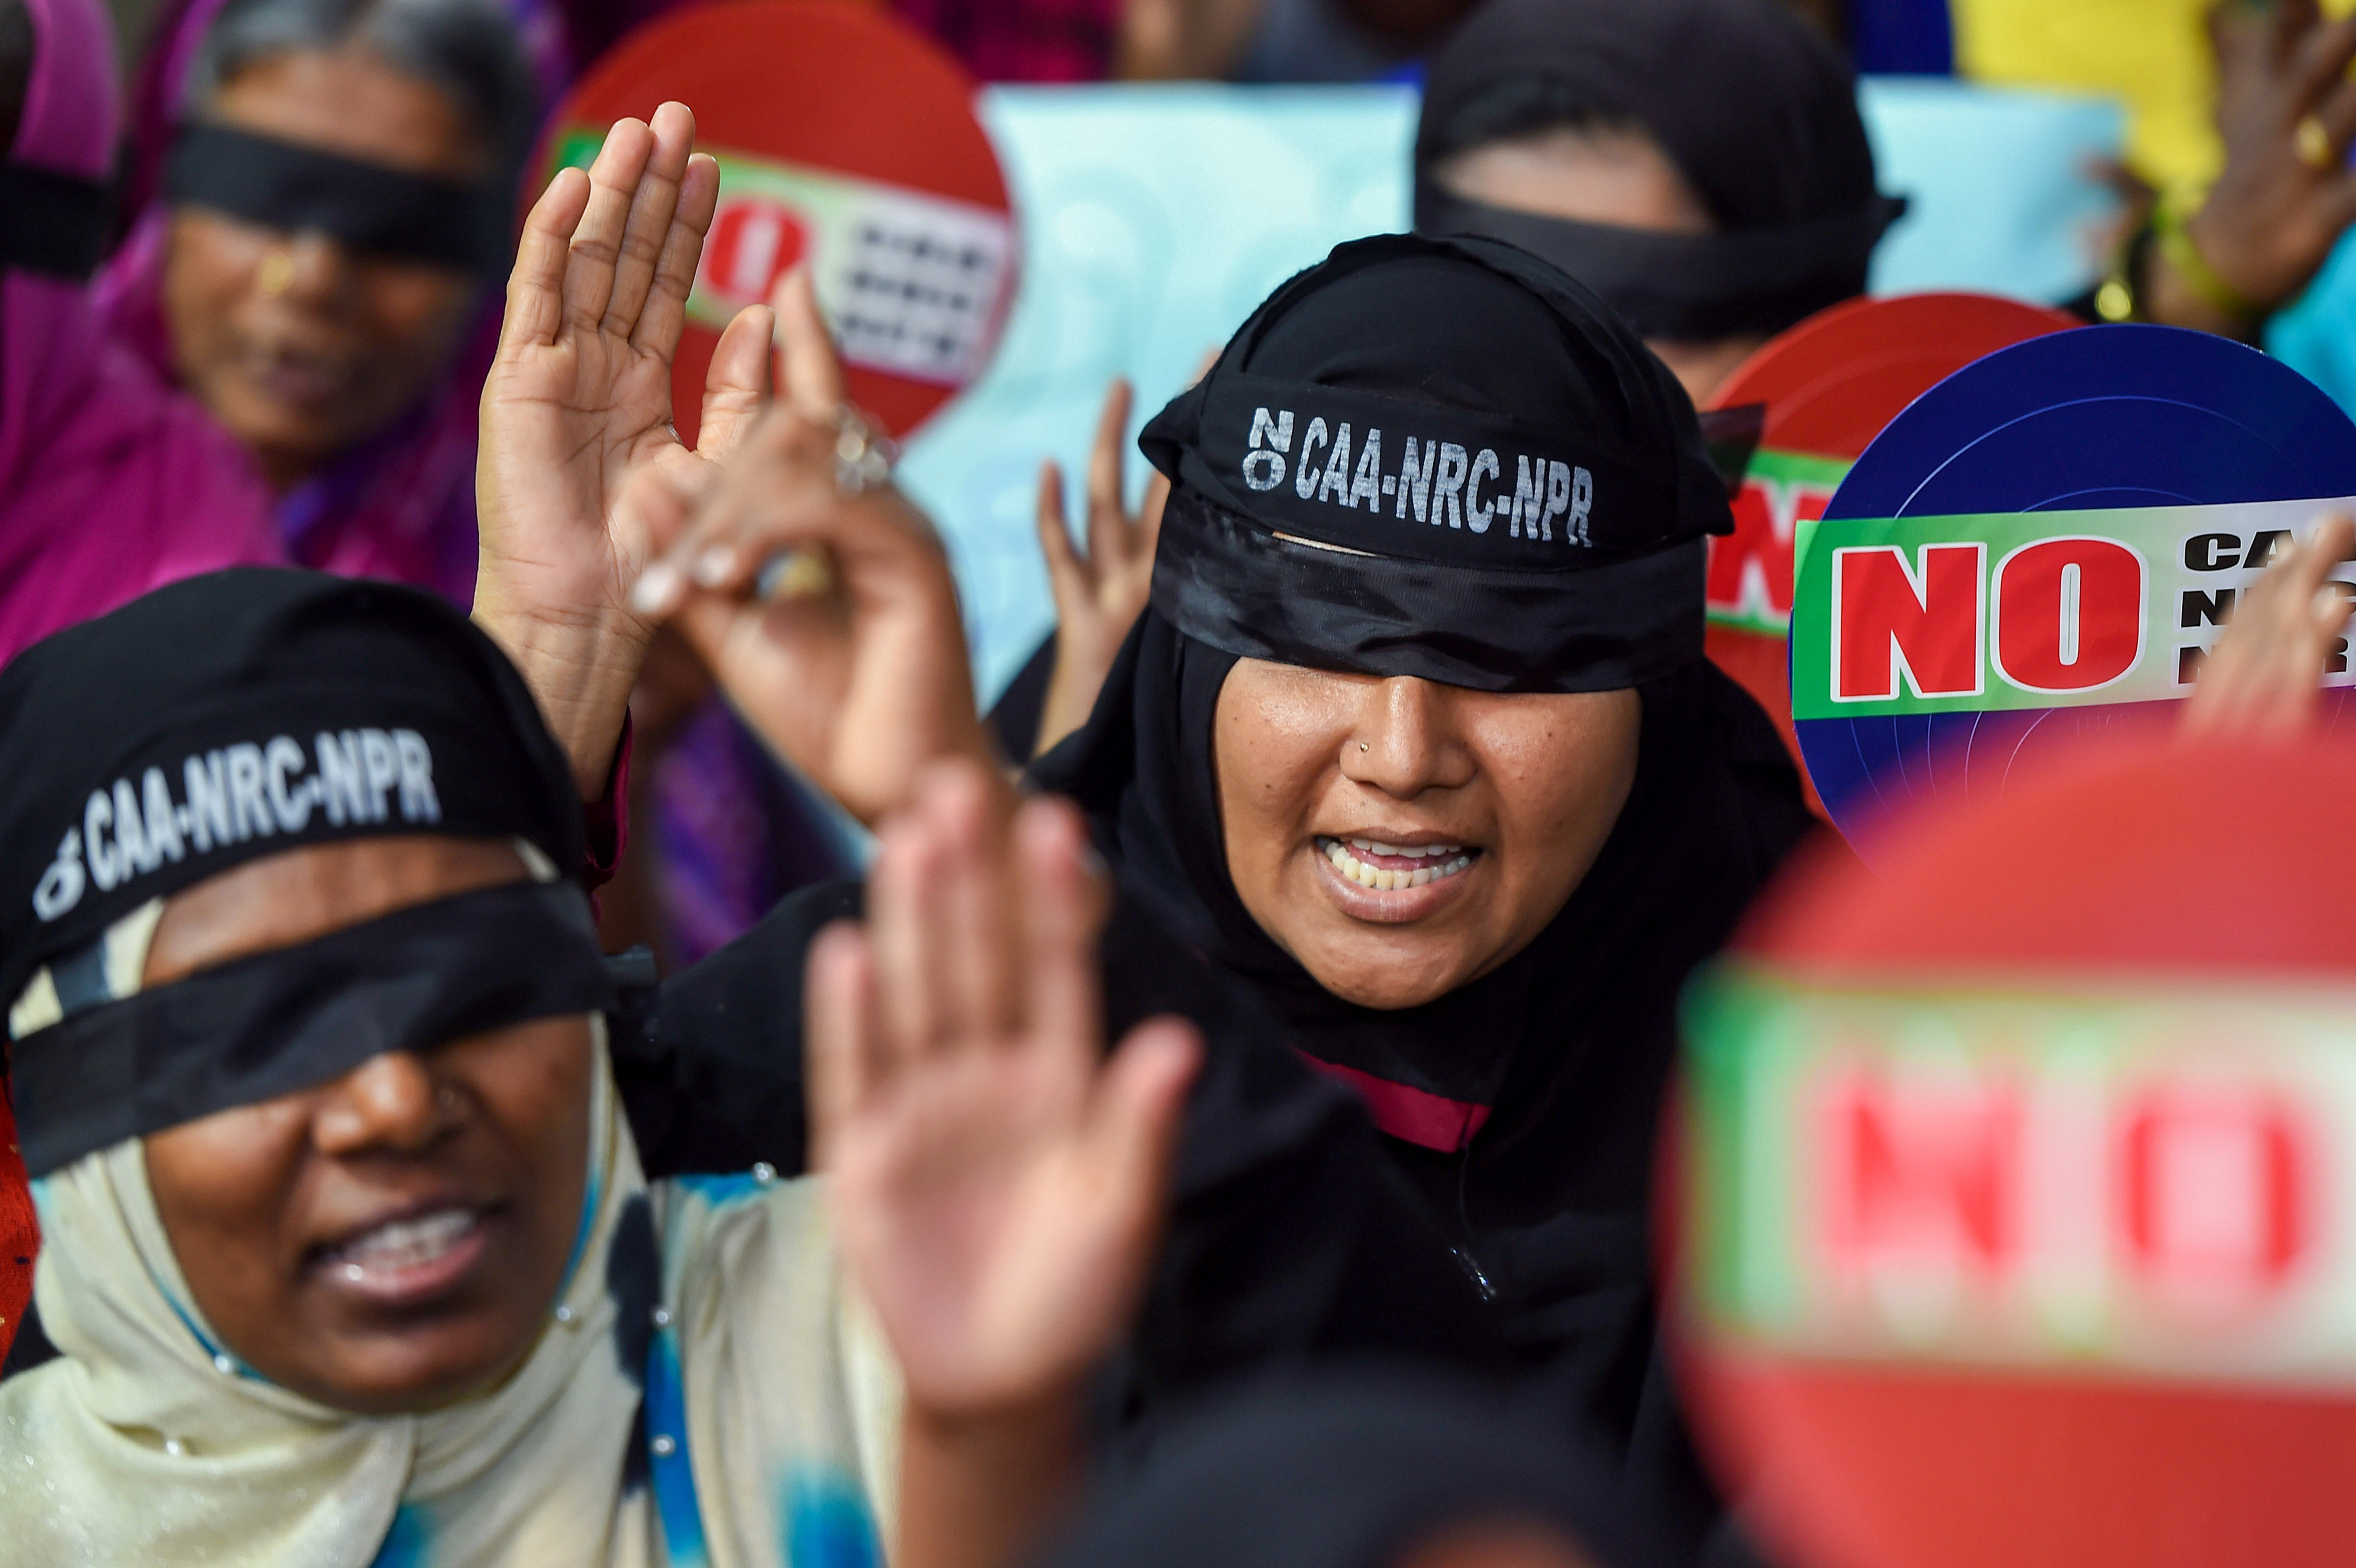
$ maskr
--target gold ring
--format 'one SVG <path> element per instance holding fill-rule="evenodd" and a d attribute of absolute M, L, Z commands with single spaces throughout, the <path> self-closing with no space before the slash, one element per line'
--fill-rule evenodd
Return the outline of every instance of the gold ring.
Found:
<path fill-rule="evenodd" d="M 293 284 L 295 270 L 291 251 L 284 246 L 273 246 L 264 253 L 257 269 L 256 284 L 265 297 L 275 297 L 284 293 Z"/>
<path fill-rule="evenodd" d="M 2302 161 L 2318 171 L 2329 169 L 2335 160 L 2336 154 L 2331 136 L 2319 117 L 2311 113 L 2302 117 L 2297 125 L 2294 137 L 2295 149 Z"/>

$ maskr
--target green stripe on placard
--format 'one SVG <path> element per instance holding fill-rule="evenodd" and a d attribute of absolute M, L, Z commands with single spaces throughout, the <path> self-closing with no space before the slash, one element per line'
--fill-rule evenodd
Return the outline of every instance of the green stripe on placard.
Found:
<path fill-rule="evenodd" d="M 1703 976 L 1687 999 L 1684 1273 L 1693 1325 L 1706 1339 L 1770 1355 L 1816 1360 L 1944 1363 L 2304 1386 L 2356 1387 L 2356 1218 L 2348 1157 L 2356 1148 L 2356 995 L 2321 987 L 1829 987 L 1731 962 Z"/>
<path fill-rule="evenodd" d="M 1794 710 L 1799 720 L 2033 709 L 2168 699 L 2185 696 L 2233 602 L 2287 541 L 2328 512 L 2351 508 L 2347 497 L 2231 505 L 1801 522 L 1797 530 L 1792 633 Z M 2349 683 L 2344 656 L 2326 684 Z"/>
<path fill-rule="evenodd" d="M 1705 611 L 1709 624 L 1777 638 L 1786 635 L 1792 579 L 1794 531 L 1804 500 L 1815 503 L 1806 509 L 1819 512 L 1852 465 L 1852 460 L 1763 447 L 1754 453 L 1746 470 L 1744 493 L 1738 500 L 1735 533 L 1711 539 L 1711 589 Z"/>

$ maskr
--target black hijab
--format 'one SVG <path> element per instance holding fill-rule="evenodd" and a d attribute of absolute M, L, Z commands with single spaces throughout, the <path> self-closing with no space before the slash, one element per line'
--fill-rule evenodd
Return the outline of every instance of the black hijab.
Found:
<path fill-rule="evenodd" d="M 1776 0 L 1488 0 L 1430 62 L 1415 152 L 1419 231 L 1483 233 L 1535 251 L 1593 287 L 1649 336 L 1701 341 L 1751 331 L 1769 336 L 1836 302 L 1863 293 L 1871 249 L 1905 203 L 1880 196 L 1850 69 L 1830 44 Z M 1711 235 L 1668 235 L 1544 217 L 1464 199 L 1441 187 L 1433 172 L 1447 158 L 1482 144 L 1564 123 L 1633 123 L 1660 144 L 1719 227 Z"/>
<path fill-rule="evenodd" d="M 1535 1360 L 1575 1360 L 1576 1399 L 1625 1436 L 1650 1392 L 1645 1220 L 1650 1152 L 1676 1040 L 1675 1003 L 1689 969 L 1712 951 L 1809 821 L 1789 760 L 1760 709 L 1700 657 L 1700 582 L 1659 571 L 1661 561 L 1700 557 L 1700 534 L 1726 511 L 1687 400 L 1622 322 L 1551 269 L 1500 246 L 1395 237 L 1347 245 L 1264 304 L 1201 385 L 1148 427 L 1147 450 L 1175 477 L 1150 608 L 1120 653 L 1088 724 L 1033 766 L 1039 784 L 1076 798 L 1124 885 L 1273 1013 L 1292 1046 L 1363 1091 L 1394 1155 L 1451 1221 L 1461 1256 Z M 1511 689 L 1575 689 L 1635 685 L 1644 700 L 1636 782 L 1603 850 L 1565 907 L 1531 944 L 1488 976 L 1417 1008 L 1361 1008 L 1329 994 L 1252 921 L 1228 873 L 1217 803 L 1212 727 L 1219 688 L 1238 656 L 1301 648 L 1321 623 L 1296 609 L 1319 600 L 1357 640 L 1328 657 L 1304 650 L 1282 661 L 1390 674 L 1427 674 L 1427 623 L 1520 660 Z M 1323 399 L 1324 376 L 1376 400 L 1419 390 L 1409 420 L 1442 432 L 1501 408 L 1587 409 L 1586 422 L 1538 437 L 1596 464 L 1590 546 L 1539 539 L 1518 571 L 1492 559 L 1497 528 L 1477 542 L 1436 525 L 1330 507 L 1322 542 L 1289 482 L 1273 507 L 1221 480 L 1220 411 L 1241 387 L 1248 418 L 1269 397 L 1290 399 L 1297 422 Z M 1592 637 L 1518 607 L 1554 592 L 1585 603 L 1597 578 L 1646 601 L 1612 609 L 1633 633 Z M 1528 291 L 1548 315 L 1545 335 L 1511 313 L 1452 308 L 1500 278 Z M 1290 574 L 1295 608 L 1273 612 L 1223 588 L 1258 570 Z M 1386 286 L 1393 321 L 1453 323 L 1450 332 L 1371 330 L 1363 307 Z M 1430 574 L 1421 598 L 1380 592 L 1404 566 Z M 1647 504 L 1620 508 L 1604 475 L 1619 475 Z M 1455 560 L 1404 559 L 1400 534 Z M 1388 617 L 1388 639 L 1355 635 Z"/>
<path fill-rule="evenodd" d="M 1198 1409 L 1159 1438 L 1142 1462 L 1106 1476 L 1067 1538 L 1048 1559 L 1050 1568 L 1388 1568 L 1410 1553 L 1466 1528 L 1505 1526 L 1542 1531 L 1601 1568 L 1638 1568 L 1672 1560 L 1662 1535 L 1601 1459 L 1475 1387 L 1388 1369 L 1355 1369 L 1350 1374 L 1274 1377 Z"/>

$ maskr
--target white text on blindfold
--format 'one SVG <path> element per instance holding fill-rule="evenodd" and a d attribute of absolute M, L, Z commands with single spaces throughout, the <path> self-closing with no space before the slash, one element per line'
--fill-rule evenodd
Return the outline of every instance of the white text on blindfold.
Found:
<path fill-rule="evenodd" d="M 176 803 L 163 768 L 149 766 L 137 784 L 126 777 L 91 794 L 79 827 L 69 827 L 34 893 L 35 912 L 46 922 L 71 911 L 91 881 L 104 893 L 187 855 L 305 828 L 316 809 L 334 826 L 387 822 L 439 822 L 430 746 L 414 730 L 364 728 L 316 735 L 316 771 L 301 744 L 283 734 L 262 743 L 242 742 L 186 758 L 181 769 L 185 800 Z"/>
<path fill-rule="evenodd" d="M 1417 520 L 1484 534 L 1497 518 L 1507 521 L 1509 537 L 1552 541 L 1556 518 L 1564 518 L 1564 542 L 1590 547 L 1587 526 L 1592 502 L 1592 476 L 1587 468 L 1544 458 L 1515 456 L 1515 492 L 1505 495 L 1501 457 L 1486 446 L 1474 453 L 1456 443 L 1407 437 L 1398 470 L 1383 473 L 1382 431 L 1368 428 L 1353 467 L 1353 431 L 1346 420 L 1331 431 L 1323 416 L 1312 416 L 1302 437 L 1292 484 L 1297 496 L 1355 508 L 1363 497 L 1371 514 L 1380 514 L 1384 497 L 1396 497 L 1393 517 L 1404 519 L 1411 507 Z M 1285 477 L 1295 430 L 1295 412 L 1257 408 L 1241 470 L 1246 484 L 1256 492 L 1272 491 Z M 1495 486 L 1493 496 L 1483 497 L 1483 484 Z"/>

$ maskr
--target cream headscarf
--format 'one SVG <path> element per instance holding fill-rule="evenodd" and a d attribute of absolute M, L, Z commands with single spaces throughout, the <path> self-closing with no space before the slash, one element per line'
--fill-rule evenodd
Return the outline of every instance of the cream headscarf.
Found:
<path fill-rule="evenodd" d="M 900 1390 L 881 1339 L 846 1295 L 817 1182 L 739 1179 L 646 1184 L 606 1070 L 600 1035 L 584 1235 L 552 1317 L 522 1366 L 492 1392 L 427 1414 L 367 1418 L 327 1408 L 278 1388 L 237 1363 L 198 1311 L 157 1215 L 137 1139 L 87 1157 L 35 1185 L 45 1240 L 36 1283 L 40 1317 L 61 1358 L 0 1385 L 0 1565 L 288 1568 L 856 1568 L 882 1558 L 875 1520 L 891 1519 Z"/>

